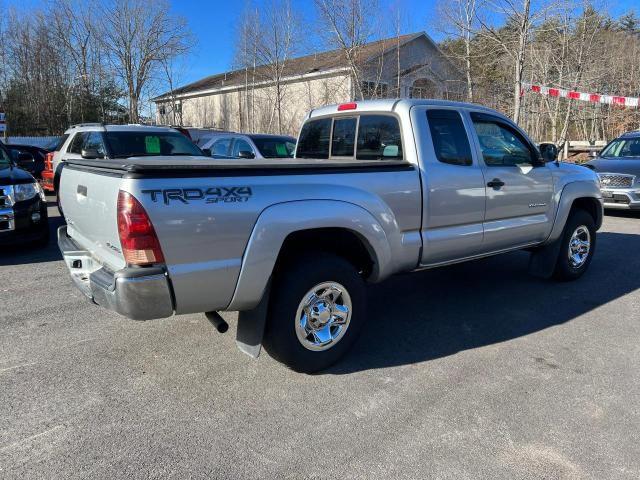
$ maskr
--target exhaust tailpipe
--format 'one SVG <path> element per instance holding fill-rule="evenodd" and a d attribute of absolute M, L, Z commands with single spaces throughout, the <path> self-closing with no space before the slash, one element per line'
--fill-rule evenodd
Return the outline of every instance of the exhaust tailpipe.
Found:
<path fill-rule="evenodd" d="M 205 316 L 209 321 L 216 329 L 220 333 L 224 333 L 228 331 L 229 326 L 227 322 L 223 319 L 219 313 L 215 311 L 205 312 Z"/>

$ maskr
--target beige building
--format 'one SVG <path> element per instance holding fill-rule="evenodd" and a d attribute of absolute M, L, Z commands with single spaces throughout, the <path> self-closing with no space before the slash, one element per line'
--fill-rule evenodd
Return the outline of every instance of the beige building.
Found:
<path fill-rule="evenodd" d="M 463 91 L 463 76 L 427 34 L 420 32 L 376 41 L 364 45 L 358 53 L 359 63 L 358 73 L 360 88 L 355 84 L 355 78 L 343 52 L 336 50 L 291 59 L 285 62 L 276 80 L 275 69 L 269 66 L 237 70 L 207 77 L 164 94 L 154 99 L 157 109 L 157 121 L 161 124 L 175 124 L 256 133 L 282 133 L 297 134 L 306 113 L 313 108 L 332 103 L 338 103 L 361 98 L 385 98 L 404 97 L 460 99 Z"/>

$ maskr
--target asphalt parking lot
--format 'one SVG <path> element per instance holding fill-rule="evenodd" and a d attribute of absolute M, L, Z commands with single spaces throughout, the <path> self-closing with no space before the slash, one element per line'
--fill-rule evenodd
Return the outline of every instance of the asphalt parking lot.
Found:
<path fill-rule="evenodd" d="M 560 284 L 533 279 L 526 274 L 527 254 L 519 253 L 395 278 L 371 289 L 369 325 L 354 350 L 340 365 L 313 377 L 293 373 L 263 354 L 256 362 L 235 349 L 235 314 L 224 314 L 232 326 L 228 334 L 218 334 L 201 314 L 140 323 L 129 321 L 87 302 L 72 285 L 53 241 L 46 250 L 8 249 L 0 255 L 0 478 L 377 478 L 497 478 L 638 479 L 640 472 L 640 215 L 607 215 L 590 272 L 576 283 Z M 55 215 L 52 229 L 62 221 Z"/>

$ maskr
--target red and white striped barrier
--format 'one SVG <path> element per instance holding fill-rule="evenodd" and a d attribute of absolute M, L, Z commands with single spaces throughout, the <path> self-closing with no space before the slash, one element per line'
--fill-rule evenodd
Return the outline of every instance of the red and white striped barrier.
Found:
<path fill-rule="evenodd" d="M 639 105 L 639 98 L 588 93 L 581 92 L 524 83 L 522 93 L 529 91 L 553 97 L 558 97 L 594 103 L 609 104 L 637 108 Z"/>

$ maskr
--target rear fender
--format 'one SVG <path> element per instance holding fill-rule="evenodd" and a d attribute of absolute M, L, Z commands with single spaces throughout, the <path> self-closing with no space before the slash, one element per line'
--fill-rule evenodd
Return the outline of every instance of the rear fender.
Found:
<path fill-rule="evenodd" d="M 274 268 L 282 246 L 287 236 L 295 232 L 320 228 L 343 228 L 357 234 L 362 240 L 374 262 L 371 280 L 377 281 L 391 274 L 391 249 L 386 233 L 378 221 L 366 210 L 356 205 L 347 202 L 331 200 L 309 200 L 283 203 L 271 206 L 264 210 L 257 220 L 250 237 L 243 258 L 240 274 L 232 300 L 226 310 L 250 310 L 256 307 L 262 298 Z"/>

